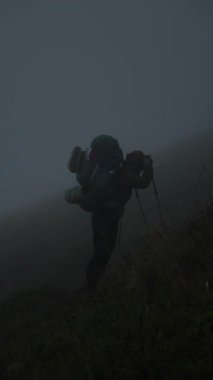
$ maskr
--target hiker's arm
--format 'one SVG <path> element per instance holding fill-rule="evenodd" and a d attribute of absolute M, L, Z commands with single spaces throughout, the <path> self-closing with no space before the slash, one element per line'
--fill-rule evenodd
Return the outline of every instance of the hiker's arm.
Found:
<path fill-rule="evenodd" d="M 153 162 L 152 158 L 148 155 L 144 155 L 142 169 L 140 168 L 138 169 L 136 165 L 128 166 L 124 168 L 121 172 L 120 179 L 119 181 L 121 186 L 125 186 L 133 188 L 142 189 L 147 188 L 150 184 L 153 178 L 153 165 L 152 167 Z"/>
<path fill-rule="evenodd" d="M 132 187 L 136 188 L 141 189 L 147 188 L 150 184 L 153 178 L 153 169 L 152 165 L 145 167 L 142 173 L 142 176 L 135 174 L 137 173 L 132 173 L 134 174 L 134 178 L 132 175 Z"/>
<path fill-rule="evenodd" d="M 125 187 L 142 189 L 148 187 L 153 177 L 153 167 L 151 166 L 144 168 L 144 169 L 141 175 L 139 174 L 141 173 L 131 170 L 133 169 L 127 168 L 123 169 L 119 178 L 119 184 L 121 187 Z"/>

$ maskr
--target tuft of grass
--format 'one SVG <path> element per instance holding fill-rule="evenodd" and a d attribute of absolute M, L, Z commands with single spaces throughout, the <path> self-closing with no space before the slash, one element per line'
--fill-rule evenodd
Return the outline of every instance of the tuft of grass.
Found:
<path fill-rule="evenodd" d="M 213 378 L 212 354 L 213 350 L 213 282 L 213 259 L 212 254 L 213 243 L 212 226 L 213 208 L 211 206 L 188 222 L 180 229 L 167 235 L 154 231 L 136 243 L 129 246 L 129 251 L 121 264 L 120 268 L 103 278 L 97 291 L 91 294 L 79 292 L 73 294 L 45 289 L 23 292 L 3 303 L 0 308 L 0 332 L 1 340 L 0 363 L 0 375 L 2 380 L 56 380 L 60 379 L 117 380 L 178 380 L 182 379 L 207 380 Z"/>

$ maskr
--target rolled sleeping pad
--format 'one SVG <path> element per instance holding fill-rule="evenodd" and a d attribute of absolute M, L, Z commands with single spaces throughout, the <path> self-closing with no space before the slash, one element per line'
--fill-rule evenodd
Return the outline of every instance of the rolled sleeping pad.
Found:
<path fill-rule="evenodd" d="M 65 199 L 68 203 L 74 204 L 78 204 L 84 211 L 92 212 L 99 207 L 100 207 L 100 202 L 98 202 L 87 195 L 82 193 L 82 188 L 78 186 L 66 191 L 64 195 Z"/>
<path fill-rule="evenodd" d="M 68 203 L 77 204 L 81 201 L 85 199 L 85 195 L 82 192 L 82 188 L 79 186 L 77 186 L 71 189 L 66 191 L 64 195 L 65 199 Z"/>

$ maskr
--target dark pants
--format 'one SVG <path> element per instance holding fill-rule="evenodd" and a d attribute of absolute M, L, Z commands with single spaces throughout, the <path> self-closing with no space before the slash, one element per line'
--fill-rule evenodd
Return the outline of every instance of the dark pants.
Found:
<path fill-rule="evenodd" d="M 87 267 L 86 276 L 86 288 L 92 290 L 96 288 L 99 280 L 104 271 L 104 269 L 111 256 L 112 252 L 115 247 L 117 239 L 119 223 L 121 217 L 123 213 L 123 210 L 116 210 L 108 212 L 98 211 L 93 213 L 92 217 L 93 239 L 94 251 L 92 258 Z"/>

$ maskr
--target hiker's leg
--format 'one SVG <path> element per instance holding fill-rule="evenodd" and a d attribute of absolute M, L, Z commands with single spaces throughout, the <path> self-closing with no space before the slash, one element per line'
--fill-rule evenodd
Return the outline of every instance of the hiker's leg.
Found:
<path fill-rule="evenodd" d="M 91 289 L 95 289 L 102 274 L 106 265 L 110 258 L 113 250 L 116 244 L 120 215 L 116 213 L 105 214 L 101 213 L 93 213 L 92 218 L 93 238 L 94 252 L 93 256 L 87 267 L 86 276 L 86 287 Z"/>

